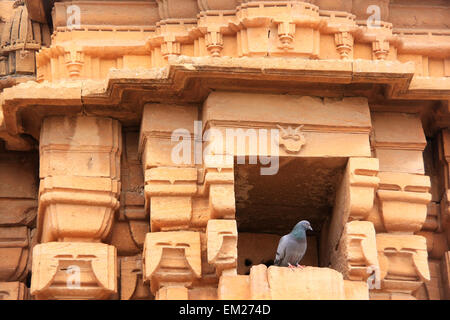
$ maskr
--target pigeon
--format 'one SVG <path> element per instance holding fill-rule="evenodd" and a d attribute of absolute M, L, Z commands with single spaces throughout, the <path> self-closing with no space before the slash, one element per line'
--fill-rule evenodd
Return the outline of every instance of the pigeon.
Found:
<path fill-rule="evenodd" d="M 299 263 L 303 257 L 307 249 L 307 245 L 306 230 L 313 230 L 310 224 L 307 220 L 303 220 L 298 222 L 290 233 L 282 237 L 279 242 L 274 263 L 274 265 L 292 268 L 304 268 L 304 266 L 299 265 Z"/>

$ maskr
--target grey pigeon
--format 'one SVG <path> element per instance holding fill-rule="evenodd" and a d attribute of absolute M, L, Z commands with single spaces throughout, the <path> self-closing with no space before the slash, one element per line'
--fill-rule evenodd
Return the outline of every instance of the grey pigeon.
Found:
<path fill-rule="evenodd" d="M 282 237 L 279 242 L 274 263 L 274 265 L 278 266 L 289 267 L 291 268 L 295 266 L 298 267 L 303 267 L 299 265 L 299 263 L 305 254 L 307 247 L 307 243 L 306 230 L 313 230 L 310 224 L 307 220 L 303 220 L 296 224 L 296 225 L 290 233 Z"/>

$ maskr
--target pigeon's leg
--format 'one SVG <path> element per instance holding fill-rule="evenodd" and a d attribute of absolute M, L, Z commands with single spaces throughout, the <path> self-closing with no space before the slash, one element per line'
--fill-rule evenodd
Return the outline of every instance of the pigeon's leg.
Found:
<path fill-rule="evenodd" d="M 307 266 L 304 265 L 301 265 L 297 264 L 296 267 L 297 268 L 303 269 Z"/>
<path fill-rule="evenodd" d="M 288 268 L 292 270 L 292 272 L 295 268 L 295 266 L 294 266 L 289 263 L 288 264 Z"/>

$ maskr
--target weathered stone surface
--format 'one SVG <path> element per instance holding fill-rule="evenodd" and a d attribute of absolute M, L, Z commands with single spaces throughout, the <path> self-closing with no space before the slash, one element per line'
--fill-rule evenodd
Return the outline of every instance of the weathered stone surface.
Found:
<path fill-rule="evenodd" d="M 24 283 L 20 282 L 0 282 L 0 300 L 28 300 L 29 298 L 29 290 L 25 285 Z"/>
<path fill-rule="evenodd" d="M 430 186 L 430 179 L 426 176 L 416 175 L 405 173 L 381 172 L 378 175 L 380 179 L 380 185 L 378 189 L 377 194 L 379 201 L 379 210 L 385 230 L 389 232 L 401 231 L 404 232 L 415 232 L 420 230 L 426 219 L 427 215 L 427 204 L 431 201 Z"/>
<path fill-rule="evenodd" d="M 112 246 L 99 243 L 61 242 L 50 242 L 41 244 L 35 246 L 33 252 L 33 274 L 31 286 L 31 294 L 38 299 L 107 299 L 113 294 L 117 292 L 117 266 L 116 249 Z"/>
<path fill-rule="evenodd" d="M 189 285 L 197 278 L 201 277 L 201 262 L 200 235 L 198 232 L 186 231 L 180 231 L 176 232 L 156 232 L 148 233 L 145 241 L 143 253 L 143 277 L 144 281 L 150 281 L 152 293 L 156 294 L 160 287 L 177 285 L 180 286 Z"/>
<path fill-rule="evenodd" d="M 372 223 L 367 221 L 353 221 L 346 224 L 336 252 L 333 254 L 331 262 L 333 268 L 339 271 L 343 274 L 345 279 L 352 280 L 367 280 L 367 279 L 375 269 L 379 268 L 377 253 L 376 234 Z"/>
<path fill-rule="evenodd" d="M 207 239 L 207 245 L 208 263 L 215 265 L 217 272 L 220 276 L 224 271 L 228 274 L 232 272 L 236 274 L 237 260 L 237 239 L 238 235 L 236 221 L 234 220 L 215 220 L 213 219 L 208 221 L 208 224 L 206 229 Z"/>
<path fill-rule="evenodd" d="M 450 43 L 448 2 L 442 1 L 336 0 L 293 1 L 219 0 L 146 0 L 84 1 L 0 0 L 0 257 L 0 298 L 11 299 L 284 299 L 408 299 L 431 300 L 448 298 L 448 253 L 450 242 Z M 293 270 L 272 266 L 279 239 L 299 221 L 307 219 L 314 229 L 307 234 L 308 248 L 301 262 L 308 268 Z M 26 287 L 31 272 L 31 298 Z"/>
<path fill-rule="evenodd" d="M 148 286 L 144 285 L 143 279 L 142 264 L 142 256 L 133 256 L 129 257 L 120 257 L 120 300 L 150 300 L 152 296 Z"/>
<path fill-rule="evenodd" d="M 421 284 L 430 280 L 430 273 L 428 263 L 426 244 L 426 239 L 420 236 L 382 233 L 377 235 L 376 238 L 380 271 L 381 289 L 386 292 L 410 294 L 415 290 L 419 288 Z"/>
<path fill-rule="evenodd" d="M 230 276 L 224 275 L 220 278 L 219 287 L 219 299 L 239 299 L 243 300 L 252 299 L 295 300 L 338 300 L 345 299 L 344 281 L 342 275 L 333 269 L 308 267 L 302 270 L 298 269 L 291 270 L 287 268 L 272 266 L 268 268 L 260 265 L 252 268 L 250 276 Z"/>

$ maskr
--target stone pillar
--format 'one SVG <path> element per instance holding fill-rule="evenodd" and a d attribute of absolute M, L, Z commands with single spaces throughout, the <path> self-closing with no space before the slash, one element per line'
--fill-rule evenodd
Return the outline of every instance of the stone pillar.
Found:
<path fill-rule="evenodd" d="M 205 164 L 202 154 L 202 127 L 198 122 L 198 107 L 152 104 L 145 106 L 141 125 L 140 148 L 145 179 L 145 192 L 146 210 L 150 210 L 150 224 L 151 232 L 146 235 L 143 257 L 143 280 L 149 282 L 152 293 L 159 299 L 187 299 L 190 295 L 199 296 L 216 296 L 212 288 L 217 287 L 218 277 L 224 273 L 236 274 L 237 258 L 237 229 L 234 217 L 234 178 L 232 165 L 218 167 Z"/>
<path fill-rule="evenodd" d="M 37 206 L 37 165 L 38 161 L 37 154 L 30 152 L 0 152 L 0 258 L 0 300 L 4 299 L 13 300 L 28 298 L 28 289 L 24 284 L 31 268 L 31 253 L 34 241 Z"/>
<path fill-rule="evenodd" d="M 368 284 L 374 271 L 379 269 L 379 264 L 377 252 L 375 229 L 372 222 L 366 221 L 374 204 L 375 192 L 379 185 L 378 171 L 380 166 L 377 158 L 349 158 L 345 172 L 336 194 L 335 204 L 333 210 L 333 214 L 329 228 L 327 250 L 322 253 L 322 262 L 324 266 L 329 266 L 342 273 L 346 284 L 346 299 L 369 299 L 369 289 Z"/>
<path fill-rule="evenodd" d="M 41 130 L 40 145 L 40 178 L 37 240 L 41 243 L 33 250 L 33 273 L 31 287 L 31 293 L 38 299 L 107 299 L 117 291 L 117 268 L 116 247 L 101 242 L 107 239 L 112 227 L 115 211 L 119 208 L 121 139 L 121 126 L 118 121 L 107 118 L 87 117 L 49 117 L 44 119 Z"/>
<path fill-rule="evenodd" d="M 412 114 L 385 112 L 372 112 L 373 130 L 371 143 L 374 154 L 380 161 L 380 171 L 378 175 L 380 181 L 376 196 L 375 204 L 367 219 L 373 222 L 377 233 L 376 240 L 380 270 L 378 280 L 371 292 L 371 299 L 415 299 L 415 292 L 425 283 L 430 282 L 430 271 L 427 250 L 427 239 L 419 234 L 427 219 L 427 207 L 432 198 L 430 177 L 425 175 L 423 156 L 423 151 L 426 145 L 426 141 L 419 114 Z"/>

